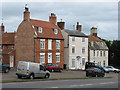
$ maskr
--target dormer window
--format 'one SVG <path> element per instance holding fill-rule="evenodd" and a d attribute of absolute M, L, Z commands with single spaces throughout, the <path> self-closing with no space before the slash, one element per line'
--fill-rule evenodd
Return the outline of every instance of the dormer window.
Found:
<path fill-rule="evenodd" d="M 37 27 L 38 33 L 40 33 L 41 35 L 42 31 L 42 27 Z"/>
<path fill-rule="evenodd" d="M 54 34 L 58 34 L 58 30 L 56 29 L 54 29 Z"/>

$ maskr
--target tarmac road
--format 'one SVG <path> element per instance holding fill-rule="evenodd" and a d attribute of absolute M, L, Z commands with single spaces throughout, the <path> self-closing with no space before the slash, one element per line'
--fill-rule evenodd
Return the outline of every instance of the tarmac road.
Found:
<path fill-rule="evenodd" d="M 118 79 L 116 78 L 113 78 L 109 79 L 82 79 L 66 80 L 57 80 L 41 81 L 25 82 L 20 82 L 8 83 L 4 83 L 2 84 L 2 88 L 118 88 Z"/>

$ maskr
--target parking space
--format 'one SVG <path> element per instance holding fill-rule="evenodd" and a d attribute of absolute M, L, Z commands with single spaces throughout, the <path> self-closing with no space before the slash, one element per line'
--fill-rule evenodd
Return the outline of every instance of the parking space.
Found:
<path fill-rule="evenodd" d="M 79 71 L 81 70 L 75 71 L 68 70 L 67 72 L 67 70 L 63 70 L 63 72 L 62 73 L 58 72 L 52 72 L 54 73 L 51 72 L 50 76 L 51 80 L 53 78 L 73 78 L 86 77 L 86 72 L 84 71 Z M 11 80 L 18 79 L 16 75 L 16 70 L 12 70 L 8 73 L 0 73 L 0 78 L 2 75 L 2 80 Z M 106 72 L 105 77 L 113 77 L 118 78 L 118 73 L 110 72 L 111 73 L 107 73 Z"/>

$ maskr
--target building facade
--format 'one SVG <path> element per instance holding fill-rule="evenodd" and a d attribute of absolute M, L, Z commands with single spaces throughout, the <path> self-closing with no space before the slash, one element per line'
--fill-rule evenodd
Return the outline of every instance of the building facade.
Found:
<path fill-rule="evenodd" d="M 97 28 L 96 27 L 92 27 L 91 30 L 91 35 L 88 36 L 89 44 L 89 49 L 88 53 L 89 51 L 88 55 L 89 57 L 88 58 L 89 62 L 94 62 L 100 65 L 104 66 L 108 66 L 108 48 L 106 44 L 103 40 L 99 39 L 97 35 Z"/>
<path fill-rule="evenodd" d="M 0 27 L 0 61 L 1 61 L 6 64 L 9 64 L 11 66 L 9 67 L 14 67 L 15 65 L 15 53 L 14 42 L 15 44 L 14 39 L 15 33 L 10 33 L 4 32 L 5 27 L 4 26 L 2 22 L 2 25 Z"/>
<path fill-rule="evenodd" d="M 88 60 L 88 36 L 87 36 L 83 33 L 81 31 L 81 25 L 78 24 L 80 23 L 77 23 L 76 30 L 72 30 L 64 29 L 64 23 L 62 22 L 60 23 L 59 21 L 58 25 L 61 29 L 62 27 L 62 32 L 64 39 L 64 64 L 65 64 L 67 69 L 84 69 L 85 67 L 85 62 L 89 61 Z"/>
<path fill-rule="evenodd" d="M 40 63 L 44 65 L 47 63 L 54 63 L 60 65 L 60 67 L 63 67 L 64 61 L 64 39 L 61 32 L 60 28 L 56 25 L 57 19 L 56 15 L 53 13 L 52 12 L 48 22 L 46 21 L 38 20 L 34 19 L 30 19 L 30 13 L 28 8 L 26 7 L 25 6 L 24 18 L 22 22 L 19 26 L 17 30 L 17 32 L 15 38 L 16 57 L 16 63 L 17 65 L 18 61 L 28 61 L 33 62 Z"/>

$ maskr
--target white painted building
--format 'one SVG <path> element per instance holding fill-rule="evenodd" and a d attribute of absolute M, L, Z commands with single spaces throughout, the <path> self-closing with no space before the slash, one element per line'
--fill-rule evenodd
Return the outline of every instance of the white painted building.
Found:
<path fill-rule="evenodd" d="M 89 44 L 89 49 L 88 53 L 89 51 L 88 57 L 89 55 L 88 60 L 90 62 L 94 62 L 100 65 L 104 66 L 108 66 L 108 48 L 106 44 L 103 40 L 99 39 L 97 35 L 97 28 L 93 27 L 91 29 L 91 35 L 88 36 Z"/>
<path fill-rule="evenodd" d="M 85 67 L 85 62 L 88 62 L 88 36 L 86 36 L 83 32 L 82 34 L 81 30 L 67 30 L 65 29 L 61 31 L 64 38 L 64 64 L 66 64 L 67 69 L 84 69 Z"/>

